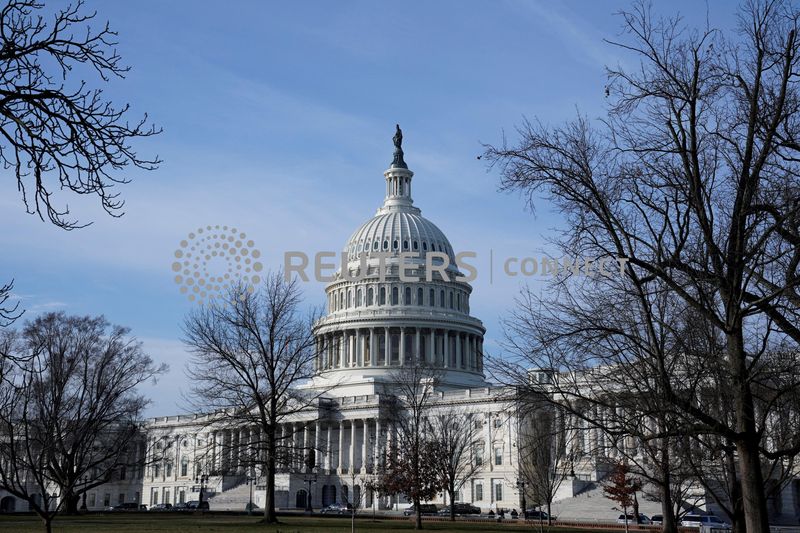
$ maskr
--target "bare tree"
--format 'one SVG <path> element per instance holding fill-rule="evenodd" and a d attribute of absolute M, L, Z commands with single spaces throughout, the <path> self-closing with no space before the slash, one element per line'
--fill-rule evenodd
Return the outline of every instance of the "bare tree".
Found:
<path fill-rule="evenodd" d="M 128 166 L 149 170 L 156 169 L 161 160 L 140 157 L 130 144 L 137 139 L 157 134 L 160 130 L 147 123 L 147 115 L 129 124 L 129 105 L 117 106 L 107 99 L 99 87 L 92 88 L 85 80 L 93 74 L 103 83 L 113 77 L 123 78 L 129 70 L 116 51 L 117 35 L 106 23 L 96 30 L 90 26 L 96 14 L 84 12 L 81 0 L 48 14 L 43 3 L 33 0 L 10 0 L 0 11 L 0 160 L 5 168 L 13 171 L 27 211 L 68 230 L 86 225 L 68 218 L 70 208 L 54 203 L 53 195 L 56 190 L 68 190 L 76 194 L 98 196 L 104 210 L 113 216 L 120 216 L 124 204 L 114 186 L 129 181 L 116 173 Z"/>
<path fill-rule="evenodd" d="M 301 311 L 301 293 L 296 279 L 287 283 L 282 272 L 267 274 L 263 283 L 251 293 L 242 285 L 233 286 L 225 297 L 197 308 L 188 315 L 184 324 L 185 341 L 193 355 L 186 372 L 193 382 L 193 396 L 200 399 L 198 405 L 218 412 L 215 424 L 247 425 L 260 427 L 260 437 L 249 442 L 255 461 L 259 462 L 266 478 L 265 523 L 276 523 L 275 502 L 275 478 L 277 457 L 285 454 L 290 436 L 278 434 L 279 424 L 288 417 L 310 406 L 319 395 L 299 390 L 297 386 L 313 374 L 313 361 L 316 356 L 312 327 L 318 313 Z"/>
<path fill-rule="evenodd" d="M 3 285 L 0 285 L 0 328 L 4 328 L 10 325 L 23 314 L 23 311 L 18 311 L 20 302 L 6 303 L 11 299 L 14 281 L 12 281 Z M 3 353 L 0 353 L 0 357 L 2 357 Z"/>
<path fill-rule="evenodd" d="M 449 496 L 450 519 L 455 521 L 455 513 L 456 495 L 461 489 L 463 485 L 483 468 L 476 460 L 474 456 L 480 439 L 479 430 L 481 426 L 480 421 L 473 418 L 471 414 L 461 410 L 451 409 L 435 413 L 428 419 L 432 432 L 432 447 L 435 463 L 435 469 L 440 479 L 440 483 Z"/>
<path fill-rule="evenodd" d="M 147 400 L 136 392 L 136 386 L 166 371 L 164 365 L 156 366 L 125 327 L 112 326 L 102 317 L 76 317 L 58 313 L 49 313 L 27 323 L 22 331 L 6 332 L 3 344 L 16 357 L 3 359 L 3 372 L 0 384 L 0 487 L 26 502 L 40 516 L 48 533 L 57 511 L 75 512 L 81 494 L 113 479 L 119 469 L 135 464 L 142 429 L 139 422 Z"/>
<path fill-rule="evenodd" d="M 569 475 L 568 454 L 571 444 L 568 440 L 568 432 L 558 422 L 557 407 L 544 400 L 537 402 L 520 402 L 518 415 L 519 431 L 518 445 L 519 457 L 519 471 L 520 481 L 524 482 L 523 492 L 530 495 L 536 504 L 547 506 L 548 525 L 552 525 L 552 503 L 564 479 Z M 524 517 L 526 510 L 523 502 L 522 512 Z"/>
<path fill-rule="evenodd" d="M 394 417 L 389 421 L 394 435 L 382 473 L 381 486 L 385 494 L 403 494 L 413 504 L 415 513 L 415 529 L 422 529 L 422 524 L 420 503 L 433 498 L 444 487 L 436 469 L 435 444 L 432 438 L 428 419 L 429 411 L 438 377 L 437 370 L 420 362 L 418 358 L 414 358 L 415 362 L 393 371 L 390 378 L 392 390 L 390 411 Z"/>
<path fill-rule="evenodd" d="M 767 446 L 762 430 L 773 411 L 771 400 L 758 396 L 779 382 L 782 392 L 795 391 L 799 383 L 763 371 L 770 355 L 798 353 L 800 310 L 796 296 L 800 279 L 800 234 L 798 230 L 800 137 L 795 79 L 798 73 L 797 9 L 786 1 L 747 2 L 740 12 L 739 39 L 731 42 L 716 30 L 693 31 L 682 26 L 679 18 L 659 19 L 642 3 L 622 15 L 628 40 L 618 45 L 642 60 L 639 69 L 611 69 L 608 90 L 611 106 L 607 118 L 594 128 L 583 117 L 555 129 L 527 121 L 519 130 L 519 146 L 487 147 L 487 159 L 501 168 L 504 188 L 525 192 L 532 206 L 540 192 L 555 203 L 567 222 L 558 244 L 567 257 L 605 261 L 620 259 L 629 294 L 640 294 L 638 306 L 646 312 L 653 305 L 650 295 L 665 291 L 713 325 L 724 341 L 724 357 L 718 361 L 693 352 L 695 363 L 722 365 L 725 379 L 717 385 L 732 391 L 734 418 L 731 424 L 706 409 L 689 390 L 670 379 L 668 361 L 663 358 L 646 378 L 658 380 L 658 395 L 700 431 L 715 433 L 731 441 L 736 448 L 747 531 L 767 533 L 768 524 L 761 455 L 774 459 L 792 457 L 800 451 L 800 436 L 778 446 Z M 577 291 L 579 285 L 595 285 L 601 275 L 567 283 Z M 625 332 L 606 327 L 606 339 L 624 338 Z M 574 329 L 575 321 L 562 334 L 580 336 L 587 328 Z M 694 368 L 681 375 L 692 378 Z M 651 342 L 660 336 L 650 331 Z"/>

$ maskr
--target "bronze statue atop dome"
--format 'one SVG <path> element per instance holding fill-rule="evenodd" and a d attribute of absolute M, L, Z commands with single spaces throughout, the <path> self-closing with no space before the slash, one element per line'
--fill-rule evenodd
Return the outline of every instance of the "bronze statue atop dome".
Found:
<path fill-rule="evenodd" d="M 403 158 L 404 154 L 402 148 L 402 144 L 403 136 L 402 131 L 399 125 L 400 124 L 396 124 L 396 131 L 394 136 L 393 141 L 395 148 L 393 161 L 391 166 L 395 168 L 401 168 L 408 169 L 407 164 L 405 163 Z"/>

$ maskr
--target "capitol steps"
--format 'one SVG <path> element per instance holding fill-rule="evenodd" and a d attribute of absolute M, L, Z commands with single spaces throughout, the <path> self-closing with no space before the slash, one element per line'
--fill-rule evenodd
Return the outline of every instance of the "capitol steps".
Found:
<path fill-rule="evenodd" d="M 622 512 L 614 509 L 619 505 L 603 495 L 603 487 L 599 484 L 594 485 L 574 497 L 561 500 L 552 504 L 552 513 L 560 519 L 569 520 L 589 520 L 602 522 L 609 521 L 615 521 Z M 637 495 L 639 503 L 639 512 L 648 516 L 661 513 L 661 503 L 650 501 L 641 491 Z M 633 513 L 630 508 L 628 513 Z"/>
<path fill-rule="evenodd" d="M 245 511 L 250 499 L 250 486 L 246 481 L 236 486 L 218 494 L 208 499 L 210 511 Z"/>

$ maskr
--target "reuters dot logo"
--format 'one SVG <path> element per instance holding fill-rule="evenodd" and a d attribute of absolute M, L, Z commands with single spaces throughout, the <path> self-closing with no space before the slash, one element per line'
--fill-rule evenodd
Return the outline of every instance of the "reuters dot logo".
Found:
<path fill-rule="evenodd" d="M 179 287 L 180 293 L 187 296 L 189 301 L 201 304 L 213 301 L 225 295 L 233 284 L 242 283 L 249 294 L 255 291 L 255 287 L 261 280 L 262 263 L 258 259 L 262 256 L 252 239 L 236 228 L 227 226 L 209 225 L 198 229 L 188 234 L 187 238 L 181 241 L 179 248 L 175 250 L 172 266 L 174 281 Z"/>

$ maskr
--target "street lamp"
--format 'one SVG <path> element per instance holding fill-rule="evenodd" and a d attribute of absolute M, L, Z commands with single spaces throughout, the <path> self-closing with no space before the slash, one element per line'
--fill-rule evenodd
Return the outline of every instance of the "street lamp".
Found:
<path fill-rule="evenodd" d="M 304 477 L 304 481 L 307 485 L 308 489 L 306 499 L 306 509 L 305 509 L 307 513 L 313 513 L 313 510 L 311 500 L 311 484 L 316 483 L 317 479 L 316 474 L 309 472 Z"/>
<path fill-rule="evenodd" d="M 523 518 L 526 518 L 526 499 L 525 488 L 526 482 L 522 479 L 518 479 L 515 485 L 519 488 L 521 496 L 521 502 L 522 512 Z"/>
<path fill-rule="evenodd" d="M 247 509 L 249 515 L 253 515 L 253 487 L 254 483 L 258 478 L 254 476 L 248 476 L 247 481 L 250 487 L 249 496 L 249 501 Z"/>
<path fill-rule="evenodd" d="M 89 477 L 84 475 L 83 480 L 84 486 L 84 490 L 82 496 L 82 501 L 81 510 L 86 512 L 87 508 L 87 493 L 86 486 L 88 486 L 89 481 Z"/>
<path fill-rule="evenodd" d="M 199 491 L 198 510 L 203 511 L 204 492 L 205 486 L 209 480 L 209 476 L 205 474 L 200 474 L 202 475 L 197 476 L 195 482 L 199 483 L 200 487 Z"/>

